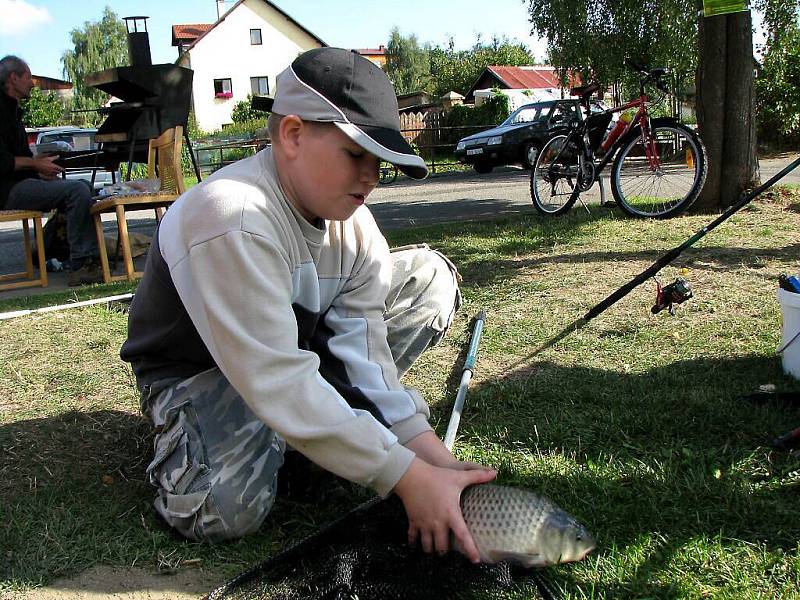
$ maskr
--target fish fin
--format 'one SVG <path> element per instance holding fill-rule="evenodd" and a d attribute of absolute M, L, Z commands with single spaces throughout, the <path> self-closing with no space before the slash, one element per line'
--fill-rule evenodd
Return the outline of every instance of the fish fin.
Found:
<path fill-rule="evenodd" d="M 548 563 L 544 556 L 538 554 L 520 553 L 505 551 L 502 552 L 490 553 L 491 558 L 496 562 L 499 561 L 510 561 L 518 564 L 525 568 L 543 567 L 548 565 Z"/>

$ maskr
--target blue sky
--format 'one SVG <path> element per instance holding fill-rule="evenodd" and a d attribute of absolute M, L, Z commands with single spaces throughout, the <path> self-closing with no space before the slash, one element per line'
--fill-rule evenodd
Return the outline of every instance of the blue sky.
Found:
<path fill-rule="evenodd" d="M 470 48 L 479 36 L 487 42 L 494 34 L 525 43 L 538 59 L 544 58 L 545 44 L 531 35 L 524 0 L 402 0 L 273 0 L 275 4 L 329 45 L 353 48 L 376 47 L 387 42 L 391 28 L 397 26 L 403 35 L 415 34 L 420 41 L 444 46 L 451 35 L 458 49 Z M 0 56 L 16 54 L 28 62 L 34 74 L 62 78 L 61 55 L 72 47 L 68 32 L 88 21 L 99 21 L 106 4 L 120 17 L 138 15 L 149 16 L 148 25 L 153 63 L 173 62 L 177 57 L 177 49 L 171 46 L 171 25 L 185 23 L 213 23 L 216 19 L 216 0 L 0 0 Z"/>

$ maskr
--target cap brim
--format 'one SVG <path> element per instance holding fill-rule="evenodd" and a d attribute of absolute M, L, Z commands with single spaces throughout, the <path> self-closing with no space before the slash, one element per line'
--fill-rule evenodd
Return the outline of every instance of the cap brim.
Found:
<path fill-rule="evenodd" d="M 350 123 L 333 122 L 336 126 L 352 140 L 367 151 L 385 161 L 395 165 L 401 171 L 413 179 L 424 179 L 428 174 L 428 169 L 423 159 L 417 155 L 399 131 L 380 127 L 360 126 Z"/>
<path fill-rule="evenodd" d="M 274 104 L 274 98 L 266 96 L 253 96 L 251 99 L 251 109 L 267 112 L 272 112 L 273 102 Z"/>

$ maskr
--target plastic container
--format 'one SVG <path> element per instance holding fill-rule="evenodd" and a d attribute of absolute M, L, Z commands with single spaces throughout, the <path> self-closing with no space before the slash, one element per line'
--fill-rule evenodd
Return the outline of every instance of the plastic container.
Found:
<path fill-rule="evenodd" d="M 777 294 L 782 310 L 782 329 L 781 344 L 777 351 L 782 355 L 782 363 L 784 372 L 800 380 L 800 294 L 793 293 L 778 287 Z"/>

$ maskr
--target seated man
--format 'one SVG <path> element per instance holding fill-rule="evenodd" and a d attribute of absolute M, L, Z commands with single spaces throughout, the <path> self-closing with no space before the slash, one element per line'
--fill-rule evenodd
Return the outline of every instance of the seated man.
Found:
<path fill-rule="evenodd" d="M 165 214 L 151 245 L 143 277 L 130 308 L 128 336 L 120 355 L 133 365 L 143 410 L 155 425 L 155 456 L 148 468 L 151 483 L 157 488 L 156 509 L 170 525 L 189 538 L 219 540 L 241 537 L 257 530 L 273 505 L 284 452 L 291 448 L 330 472 L 386 495 L 399 495 L 409 518 L 409 541 L 419 541 L 425 551 L 447 552 L 451 532 L 471 561 L 480 557 L 459 508 L 463 488 L 495 478 L 494 470 L 454 458 L 428 424 L 429 409 L 419 392 L 400 384 L 400 376 L 427 347 L 441 339 L 460 301 L 455 270 L 443 256 L 425 246 L 391 251 L 364 202 L 378 183 L 379 160 L 389 161 L 412 178 L 425 178 L 428 169 L 401 135 L 396 95 L 383 70 L 353 51 L 322 47 L 302 54 L 277 79 L 277 90 L 268 124 L 272 145 L 254 156 L 225 167 L 181 196 Z"/>
<path fill-rule="evenodd" d="M 93 202 L 91 188 L 84 181 L 61 179 L 60 175 L 63 169 L 54 163 L 55 157 L 33 157 L 28 145 L 26 134 L 21 118 L 20 100 L 28 97 L 33 86 L 30 69 L 24 61 L 12 55 L 0 59 L 0 209 L 38 210 L 43 211 L 58 209 L 66 214 L 68 239 L 70 247 L 70 271 L 68 281 L 70 286 L 102 282 L 102 272 L 99 266 L 96 235 L 92 218 L 89 211 Z"/>

